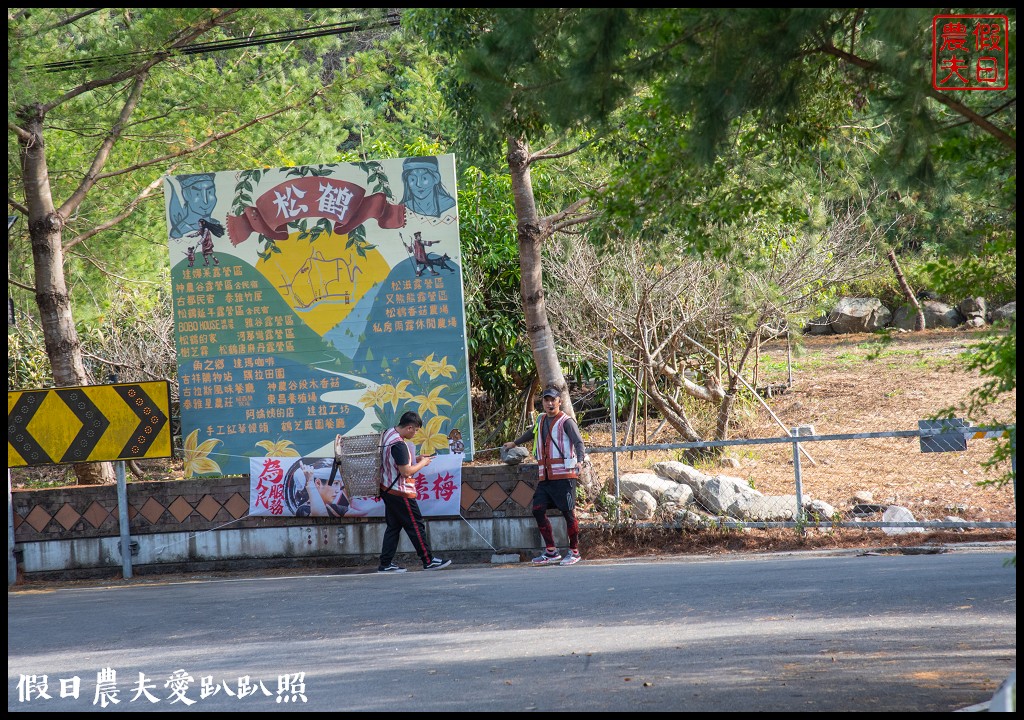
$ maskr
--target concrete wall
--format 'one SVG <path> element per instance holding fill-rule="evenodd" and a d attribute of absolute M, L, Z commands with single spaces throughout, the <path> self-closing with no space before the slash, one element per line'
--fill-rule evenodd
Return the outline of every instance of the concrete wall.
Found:
<path fill-rule="evenodd" d="M 279 518 L 249 517 L 249 477 L 161 482 L 134 482 L 127 485 L 133 574 L 204 571 L 253 567 L 315 567 L 375 565 L 378 560 L 385 526 L 381 518 Z M 96 486 L 17 491 L 12 494 L 15 546 L 19 575 L 28 578 L 120 576 L 122 569 L 116 486 Z M 529 507 L 536 481 L 536 465 L 463 466 L 460 517 L 426 518 L 428 538 L 434 553 L 468 563 L 489 560 L 493 552 L 531 554 L 543 545 Z M 400 562 L 418 562 L 404 533 L 399 548 Z M 566 545 L 564 520 L 555 510 L 550 513 L 560 545 Z"/>

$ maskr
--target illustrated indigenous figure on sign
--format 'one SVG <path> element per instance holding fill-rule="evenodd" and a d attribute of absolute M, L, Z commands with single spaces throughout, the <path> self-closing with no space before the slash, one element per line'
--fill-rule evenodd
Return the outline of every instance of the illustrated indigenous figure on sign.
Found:
<path fill-rule="evenodd" d="M 450 451 L 455 454 L 465 453 L 465 445 L 462 439 L 462 434 L 459 429 L 455 428 L 448 434 L 448 439 Z"/>
<path fill-rule="evenodd" d="M 423 215 L 438 217 L 456 205 L 456 201 L 442 183 L 437 158 L 428 156 L 407 158 L 403 164 L 402 178 L 404 186 L 404 194 L 402 202 L 408 210 Z"/>
<path fill-rule="evenodd" d="M 434 269 L 433 265 L 439 259 L 427 257 L 426 247 L 438 244 L 441 241 L 424 241 L 420 231 L 414 233 L 412 245 L 405 243 L 404 236 L 400 235 L 402 241 L 408 252 L 412 253 L 415 269 L 416 276 L 421 276 L 424 270 L 429 268 L 432 275 L 436 276 L 440 274 Z"/>
<path fill-rule="evenodd" d="M 200 174 L 177 176 L 177 182 L 181 189 L 181 199 L 171 184 L 171 193 L 168 199 L 169 237 L 177 239 L 199 229 L 200 220 L 211 216 L 217 203 L 217 197 L 213 173 L 200 173 Z"/>
<path fill-rule="evenodd" d="M 200 238 L 201 249 L 204 261 L 204 265 L 209 266 L 211 258 L 213 261 L 214 265 L 219 265 L 219 259 L 213 254 L 214 250 L 214 243 L 213 236 L 222 237 L 224 234 L 224 227 L 218 222 L 210 218 L 199 219 L 199 229 L 196 233 L 191 233 L 186 237 L 195 237 Z M 194 258 L 194 249 L 190 249 L 192 253 L 190 260 L 190 267 Z"/>

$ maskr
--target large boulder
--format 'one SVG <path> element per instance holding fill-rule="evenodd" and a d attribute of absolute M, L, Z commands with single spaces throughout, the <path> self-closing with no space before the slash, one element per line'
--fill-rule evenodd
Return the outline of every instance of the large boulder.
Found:
<path fill-rule="evenodd" d="M 730 515 L 751 522 L 777 522 L 796 521 L 798 505 L 796 495 L 783 495 L 781 496 L 764 496 L 745 499 L 734 504 L 730 510 Z M 812 522 L 827 521 L 836 516 L 837 512 L 834 507 L 823 501 L 812 499 L 805 496 L 803 500 L 804 517 Z"/>
<path fill-rule="evenodd" d="M 945 327 L 956 327 L 960 325 L 964 322 L 964 318 L 956 308 L 945 303 L 935 300 L 924 300 L 922 306 L 928 328 Z"/>
<path fill-rule="evenodd" d="M 859 333 L 868 333 L 873 332 L 889 324 L 893 314 L 876 298 L 857 298 L 843 297 L 837 304 L 830 314 L 831 326 L 834 332 L 838 334 Z"/>
<path fill-rule="evenodd" d="M 808 322 L 803 331 L 806 334 L 814 336 L 827 335 L 833 335 L 835 332 L 832 327 L 829 316 L 823 315 Z"/>
<path fill-rule="evenodd" d="M 719 524 L 717 520 L 706 515 L 694 511 L 690 509 L 684 509 L 677 512 L 673 515 L 673 519 L 677 522 L 684 528 L 692 530 L 703 530 L 718 527 Z"/>
<path fill-rule="evenodd" d="M 887 508 L 883 514 L 882 519 L 883 522 L 899 523 L 911 523 L 916 521 L 910 510 L 904 507 L 892 505 Z M 900 527 L 882 527 L 883 532 L 890 535 L 898 535 L 912 533 L 921 533 L 925 532 L 924 528 L 919 526 L 904 526 Z"/>
<path fill-rule="evenodd" d="M 936 300 L 925 300 L 920 303 L 925 317 L 925 324 L 928 329 L 943 327 L 956 327 L 964 323 L 964 316 L 954 307 Z M 892 325 L 902 330 L 914 330 L 916 326 L 916 310 L 912 305 L 906 304 L 897 309 L 892 318 Z"/>
<path fill-rule="evenodd" d="M 984 322 L 988 316 L 987 304 L 985 298 L 980 296 L 966 298 L 957 305 L 957 309 L 967 322 L 974 318 L 979 318 Z"/>
<path fill-rule="evenodd" d="M 700 484 L 699 489 L 694 487 L 694 494 L 698 503 L 711 513 L 715 515 L 727 515 L 733 517 L 739 517 L 747 503 L 755 498 L 764 496 L 760 492 L 750 487 L 748 483 L 742 479 L 723 475 L 709 476 L 706 481 Z"/>
<path fill-rule="evenodd" d="M 823 500 L 813 499 L 804 499 L 804 511 L 810 516 L 812 520 L 819 521 L 826 521 L 835 517 L 839 514 L 836 508 Z"/>
<path fill-rule="evenodd" d="M 791 521 L 796 519 L 797 511 L 797 498 L 793 495 L 785 496 L 766 496 L 747 498 L 742 502 L 734 503 L 732 510 L 729 514 L 742 520 L 767 522 Z"/>
<path fill-rule="evenodd" d="M 1005 321 L 1015 321 L 1015 301 L 1013 301 L 993 310 L 992 317 L 993 323 Z"/>
<path fill-rule="evenodd" d="M 684 463 L 676 461 L 664 461 L 653 464 L 652 468 L 655 473 L 669 479 L 688 486 L 695 490 L 697 486 L 708 480 L 709 476 Z"/>
<path fill-rule="evenodd" d="M 659 504 L 668 503 L 673 503 L 681 507 L 693 501 L 693 492 L 690 487 L 652 472 L 633 472 L 622 474 L 619 479 L 620 492 L 625 499 L 633 500 L 637 492 L 645 492 L 655 498 Z"/>
<path fill-rule="evenodd" d="M 531 455 L 530 451 L 523 447 L 515 446 L 517 447 L 507 448 L 502 447 L 500 450 L 500 458 L 502 462 L 508 465 L 517 465 L 521 463 Z"/>
<path fill-rule="evenodd" d="M 657 501 L 651 494 L 644 490 L 638 490 L 632 495 L 631 502 L 631 511 L 634 518 L 641 521 L 651 519 L 654 515 L 658 505 Z"/>

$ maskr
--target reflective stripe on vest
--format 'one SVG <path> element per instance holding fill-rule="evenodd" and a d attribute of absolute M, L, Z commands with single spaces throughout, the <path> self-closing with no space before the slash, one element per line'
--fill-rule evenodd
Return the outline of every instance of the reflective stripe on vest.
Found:
<path fill-rule="evenodd" d="M 546 440 L 548 447 L 548 462 L 546 474 L 544 459 L 542 455 L 541 432 L 547 414 L 539 416 L 534 432 L 535 440 L 534 447 L 534 454 L 538 462 L 538 480 L 575 478 L 579 476 L 574 449 L 570 440 L 564 429 L 565 422 L 569 417 L 561 411 L 549 428 L 548 436 Z M 567 469 L 565 461 L 569 457 L 571 467 Z"/>

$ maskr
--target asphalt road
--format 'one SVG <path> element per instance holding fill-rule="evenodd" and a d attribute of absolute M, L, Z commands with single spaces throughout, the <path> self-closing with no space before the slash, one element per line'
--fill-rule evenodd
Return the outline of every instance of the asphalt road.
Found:
<path fill-rule="evenodd" d="M 585 562 L 572 567 L 454 566 L 444 571 L 383 575 L 361 572 L 28 591 L 9 590 L 8 711 L 593 711 L 950 711 L 985 702 L 1016 666 L 1016 568 L 1005 564 L 1014 554 L 1005 547 L 920 555 L 810 554 Z"/>

